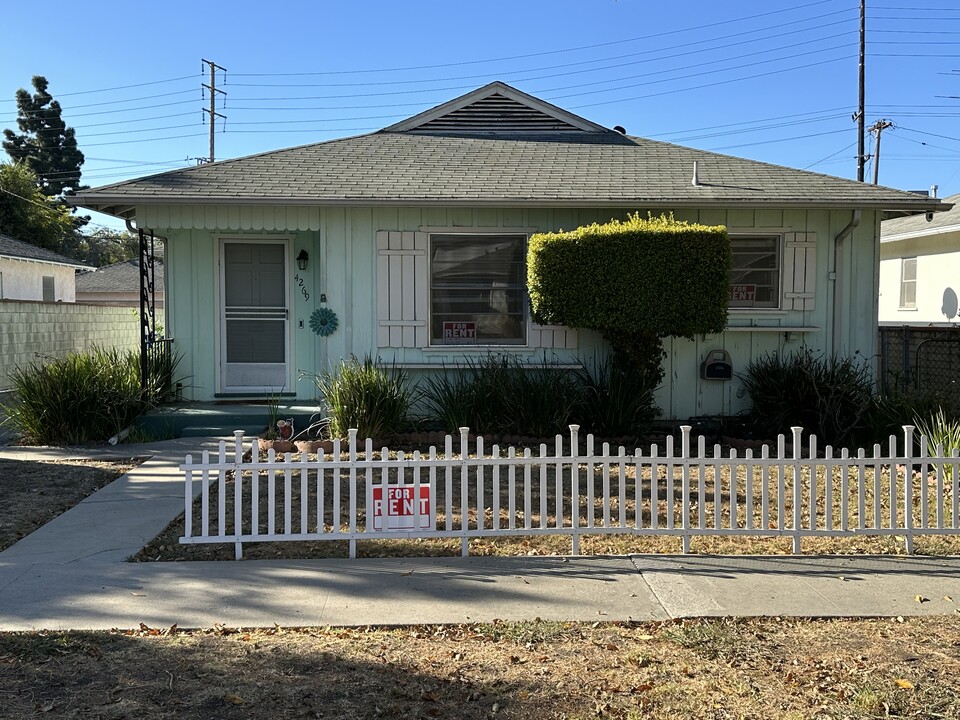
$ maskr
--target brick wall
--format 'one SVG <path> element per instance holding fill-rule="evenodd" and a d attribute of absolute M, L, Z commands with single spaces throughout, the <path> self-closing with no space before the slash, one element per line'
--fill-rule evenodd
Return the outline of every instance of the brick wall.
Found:
<path fill-rule="evenodd" d="M 24 301 L 0 301 L 0 390 L 9 388 L 8 372 L 18 365 L 25 365 L 35 362 L 38 354 L 56 356 L 71 350 L 85 349 L 94 345 L 134 349 L 139 347 L 139 318 L 127 307 L 94 306 L 69 303 L 47 303 Z"/>

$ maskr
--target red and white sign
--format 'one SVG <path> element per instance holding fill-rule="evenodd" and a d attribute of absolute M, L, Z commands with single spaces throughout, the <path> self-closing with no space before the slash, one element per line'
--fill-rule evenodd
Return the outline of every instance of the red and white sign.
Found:
<path fill-rule="evenodd" d="M 385 487 L 381 485 L 372 487 L 373 531 L 429 529 L 433 527 L 432 505 L 429 485 L 421 485 L 419 502 L 416 498 L 416 485 L 394 485 Z"/>
<path fill-rule="evenodd" d="M 732 302 L 736 301 L 741 302 L 754 302 L 756 297 L 756 284 L 736 284 L 730 286 L 730 291 L 729 300 Z"/>
<path fill-rule="evenodd" d="M 471 342 L 476 340 L 476 322 L 459 322 L 445 321 L 443 324 L 443 341 L 454 343 L 461 342 Z"/>

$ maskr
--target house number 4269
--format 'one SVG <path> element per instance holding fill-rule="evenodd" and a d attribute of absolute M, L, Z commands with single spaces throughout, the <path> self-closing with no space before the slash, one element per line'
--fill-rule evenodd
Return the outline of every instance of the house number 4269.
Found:
<path fill-rule="evenodd" d="M 310 295 L 305 285 L 304 280 L 299 274 L 295 274 L 295 279 L 302 295 L 303 295 L 305 301 L 309 301 Z"/>

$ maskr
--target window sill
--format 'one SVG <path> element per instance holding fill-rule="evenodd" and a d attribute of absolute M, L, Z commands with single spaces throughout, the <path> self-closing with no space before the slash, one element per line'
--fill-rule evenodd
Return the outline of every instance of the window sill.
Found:
<path fill-rule="evenodd" d="M 447 362 L 435 362 L 431 363 L 427 362 L 420 363 L 414 362 L 398 362 L 391 365 L 393 367 L 415 370 L 431 370 L 454 369 L 469 368 L 475 365 L 468 360 L 456 360 Z M 583 366 L 578 363 L 555 363 L 551 362 L 543 363 L 519 362 L 519 367 L 534 369 L 544 368 L 555 369 L 565 369 L 572 370 L 579 369 Z"/>
<path fill-rule="evenodd" d="M 814 326 L 728 326 L 724 332 L 759 332 L 800 333 L 815 332 L 820 330 L 821 328 Z"/>
<path fill-rule="evenodd" d="M 917 312 L 919 308 L 915 307 L 899 307 L 897 312 Z"/>
<path fill-rule="evenodd" d="M 779 317 L 786 316 L 788 312 L 777 308 L 728 308 L 728 314 L 731 315 L 741 316 L 750 315 L 761 315 L 765 317 Z"/>

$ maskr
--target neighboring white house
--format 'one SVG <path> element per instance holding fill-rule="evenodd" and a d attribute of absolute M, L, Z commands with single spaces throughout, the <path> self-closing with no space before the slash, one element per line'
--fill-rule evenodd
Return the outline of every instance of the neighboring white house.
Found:
<path fill-rule="evenodd" d="M 919 214 L 887 220 L 881 223 L 879 302 L 879 325 L 944 326 L 960 324 L 960 307 L 957 300 L 960 292 L 960 193 L 943 199 L 947 203 L 953 203 L 954 207 L 947 212 Z"/>
<path fill-rule="evenodd" d="M 92 270 L 91 267 L 46 249 L 0 234 L 0 300 L 20 300 L 50 302 L 76 302 L 75 276 L 78 269 Z"/>

